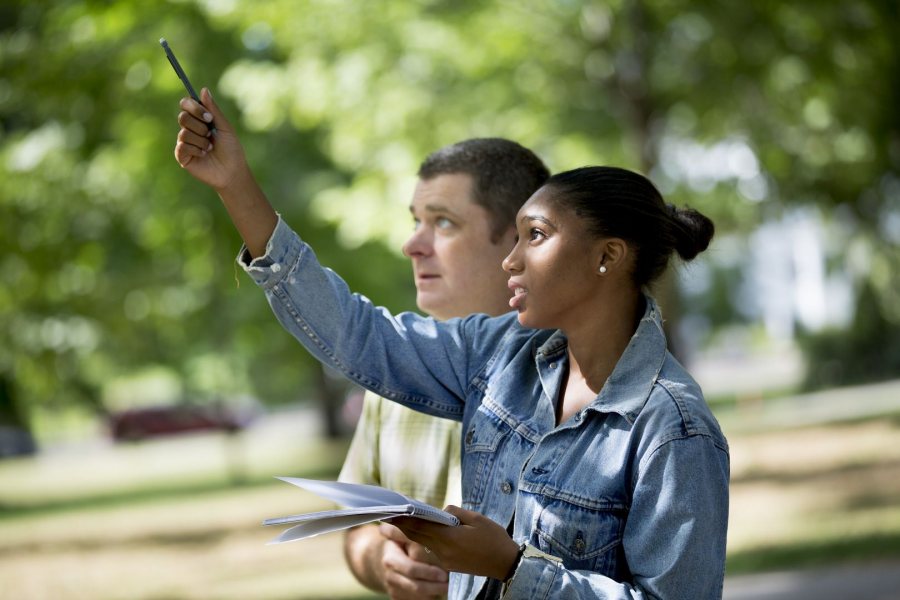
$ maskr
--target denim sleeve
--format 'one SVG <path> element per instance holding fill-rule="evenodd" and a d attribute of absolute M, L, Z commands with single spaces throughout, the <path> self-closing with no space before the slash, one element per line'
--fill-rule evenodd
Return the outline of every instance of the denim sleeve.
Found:
<path fill-rule="evenodd" d="M 561 564 L 539 557 L 523 558 L 507 590 L 503 600 L 540 598 L 651 599 L 688 598 L 694 600 L 721 599 L 724 579 L 728 502 L 729 461 L 727 451 L 706 435 L 694 435 L 666 441 L 642 461 L 622 542 L 633 577 L 632 583 L 623 583 L 592 572 L 567 570 Z"/>
<path fill-rule="evenodd" d="M 266 248 L 266 254 L 249 261 L 243 248 L 237 261 L 265 292 L 268 302 L 281 324 L 318 360 L 341 371 L 346 377 L 383 397 L 429 414 L 456 420 L 462 420 L 465 393 L 474 369 L 488 359 L 470 346 L 469 339 L 479 339 L 479 347 L 492 347 L 490 340 L 503 334 L 485 315 L 440 322 L 408 312 L 393 316 L 386 310 L 375 306 L 364 296 L 351 293 L 346 284 L 337 274 L 319 264 L 312 249 L 299 238 L 280 218 Z"/>

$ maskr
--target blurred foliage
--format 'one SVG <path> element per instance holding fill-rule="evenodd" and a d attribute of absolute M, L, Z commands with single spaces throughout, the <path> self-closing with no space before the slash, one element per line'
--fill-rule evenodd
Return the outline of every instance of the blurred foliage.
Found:
<path fill-rule="evenodd" d="M 209 84 L 241 130 L 250 161 L 277 209 L 354 288 L 396 311 L 413 307 L 409 268 L 397 251 L 411 224 L 406 208 L 418 163 L 430 150 L 466 137 L 495 135 L 513 138 L 537 150 L 554 170 L 601 162 L 648 171 L 672 202 L 691 204 L 713 217 L 722 233 L 740 235 L 800 204 L 819 204 L 838 230 L 830 265 L 874 293 L 872 307 L 887 323 L 900 323 L 900 117 L 894 107 L 900 105 L 900 10 L 895 0 L 762 2 L 691 0 L 587 2 L 471 1 L 227 0 L 136 2 L 6 0 L 0 10 L 0 377 L 12 383 L 13 408 L 0 409 L 6 420 L 27 421 L 29 412 L 79 405 L 105 411 L 110 382 L 160 366 L 174 374 L 188 397 L 249 391 L 270 404 L 295 400 L 315 379 L 309 359 L 272 318 L 261 294 L 232 265 L 240 243 L 213 193 L 182 172 L 172 158 L 179 98 L 185 94 L 156 41 L 166 36 L 196 87 Z M 701 305 L 717 324 L 739 317 L 722 284 Z"/>
<path fill-rule="evenodd" d="M 879 298 L 871 285 L 865 285 L 862 290 L 852 326 L 845 330 L 827 330 L 813 334 L 800 335 L 800 341 L 809 365 L 803 386 L 807 389 L 817 389 L 889 379 L 897 376 L 897 367 L 900 363 L 900 324 L 888 320 L 879 309 Z"/>

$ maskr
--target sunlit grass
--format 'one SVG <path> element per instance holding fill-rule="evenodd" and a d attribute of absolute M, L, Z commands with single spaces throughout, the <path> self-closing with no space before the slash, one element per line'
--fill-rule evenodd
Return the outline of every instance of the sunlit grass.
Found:
<path fill-rule="evenodd" d="M 0 462 L 0 589 L 5 597 L 20 599 L 261 599 L 314 598 L 346 600 L 376 597 L 356 583 L 343 563 L 339 533 L 282 545 L 266 545 L 281 529 L 261 527 L 262 518 L 326 508 L 326 501 L 271 478 L 282 474 L 334 478 L 346 450 L 346 440 L 327 444 L 314 435 L 298 435 L 296 426 L 284 421 L 281 432 L 251 432 L 240 444 L 241 483 L 236 484 L 227 440 L 221 436 L 194 436 L 128 446 L 98 446 L 26 460 Z M 900 422 L 884 417 L 873 421 L 790 430 L 729 434 L 732 458 L 732 493 L 727 572 L 731 574 L 900 556 Z"/>
<path fill-rule="evenodd" d="M 900 427 L 895 419 L 887 418 L 874 421 L 732 437 L 732 474 L 728 569 L 730 574 L 900 556 Z"/>
<path fill-rule="evenodd" d="M 51 456 L 0 463 L 0 585 L 4 597 L 21 599 L 218 598 L 354 598 L 371 597 L 350 575 L 343 563 L 340 534 L 276 546 L 265 546 L 281 529 L 260 526 L 265 517 L 329 508 L 328 502 L 271 478 L 280 473 L 333 479 L 346 451 L 346 440 L 329 444 L 314 438 L 256 440 L 263 446 L 275 445 L 278 457 L 261 462 L 265 447 L 255 447 L 243 454 L 242 484 L 236 485 L 222 455 L 224 440 L 219 436 L 192 436 L 130 446 L 83 450 L 76 455 Z"/>

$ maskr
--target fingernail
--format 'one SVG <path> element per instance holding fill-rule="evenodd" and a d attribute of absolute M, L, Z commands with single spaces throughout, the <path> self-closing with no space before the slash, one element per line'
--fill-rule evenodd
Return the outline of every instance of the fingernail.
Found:
<path fill-rule="evenodd" d="M 213 116 L 209 112 L 205 112 L 203 115 L 203 117 L 204 121 L 209 122 L 210 122 L 213 120 Z"/>
<path fill-rule="evenodd" d="M 213 147 L 213 144 L 211 143 L 210 142 L 206 150 L 209 151 L 211 151 Z"/>

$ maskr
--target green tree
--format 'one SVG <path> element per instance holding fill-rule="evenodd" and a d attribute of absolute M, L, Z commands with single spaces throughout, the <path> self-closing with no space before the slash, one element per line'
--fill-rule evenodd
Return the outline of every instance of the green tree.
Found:
<path fill-rule="evenodd" d="M 782 3 L 693 0 L 540 3 L 535 1 L 448 2 L 262 1 L 145 3 L 39 2 L 4 2 L 0 15 L 0 375 L 10 392 L 0 419 L 26 422 L 33 409 L 81 405 L 102 412 L 109 381 L 152 366 L 172 371 L 187 396 L 250 390 L 268 402 L 287 402 L 321 381 L 306 354 L 279 329 L 264 302 L 231 263 L 239 242 L 213 194 L 178 169 L 171 155 L 180 85 L 156 42 L 166 36 L 196 86 L 209 85 L 240 127 L 250 161 L 277 208 L 351 285 L 394 310 L 413 308 L 407 264 L 397 253 L 410 225 L 406 208 L 417 164 L 430 150 L 469 136 L 507 136 L 535 148 L 555 171 L 591 163 L 618 164 L 647 171 L 673 202 L 690 204 L 711 215 L 723 235 L 744 236 L 759 224 L 804 205 L 820 206 L 837 233 L 829 268 L 847 272 L 859 290 L 873 289 L 873 308 L 886 323 L 900 323 L 898 236 L 900 213 L 897 34 L 900 29 L 897 3 L 887 0 Z M 718 324 L 739 316 L 718 291 L 703 300 Z"/>

